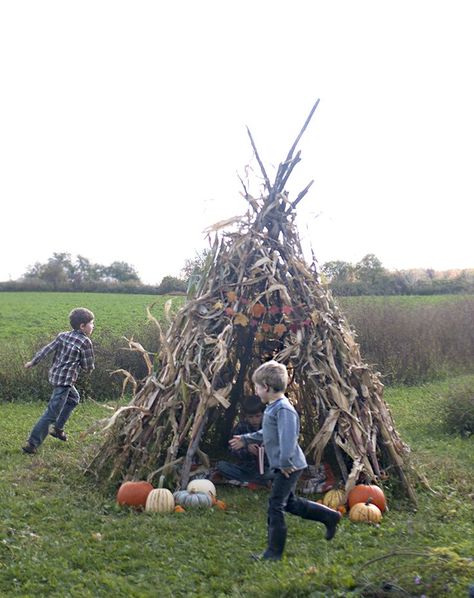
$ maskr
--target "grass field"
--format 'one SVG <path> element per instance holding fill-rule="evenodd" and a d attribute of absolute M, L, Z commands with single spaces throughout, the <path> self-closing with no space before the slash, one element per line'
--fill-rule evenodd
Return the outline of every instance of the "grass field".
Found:
<path fill-rule="evenodd" d="M 53 335 L 60 331 L 69 329 L 68 314 L 75 307 L 82 306 L 91 309 L 96 317 L 96 333 L 99 337 L 104 334 L 112 333 L 129 335 L 147 323 L 146 307 L 155 303 L 152 313 L 159 318 L 162 318 L 164 303 L 171 298 L 167 296 L 100 293 L 77 293 L 5 292 L 0 294 L 0 341 L 17 341 Z M 172 297 L 173 305 L 182 305 L 183 297 Z"/>
<path fill-rule="evenodd" d="M 152 355 L 159 349 L 159 336 L 153 323 L 147 321 L 146 308 L 153 304 L 152 312 L 159 320 L 163 320 L 165 303 L 171 300 L 173 312 L 183 304 L 184 298 L 150 295 L 83 293 L 24 293 L 2 292 L 0 298 L 0 401 L 14 401 L 44 396 L 50 392 L 47 382 L 48 359 L 32 371 L 25 372 L 23 365 L 42 346 L 62 330 L 68 329 L 67 313 L 75 306 L 81 305 L 91 308 L 97 317 L 93 338 L 96 357 L 96 370 L 84 383 L 83 391 L 100 400 L 117 397 L 120 392 L 120 384 L 117 377 L 111 377 L 110 373 L 118 369 L 126 369 L 139 379 L 146 373 L 143 360 L 135 353 L 130 353 L 125 337 L 139 341 Z M 474 361 L 474 296 L 401 297 L 339 297 L 338 302 L 355 332 L 364 359 L 382 374 L 384 384 L 413 384 L 471 372 Z"/>
<path fill-rule="evenodd" d="M 96 316 L 96 330 L 94 334 L 100 335 L 104 333 L 129 334 L 142 327 L 147 323 L 146 307 L 155 303 L 152 313 L 158 317 L 162 318 L 164 303 L 170 299 L 174 307 L 178 308 L 184 301 L 183 297 L 175 297 L 151 295 L 92 293 L 52 293 L 30 292 L 1 292 L 0 297 L 0 341 L 8 341 L 47 336 L 69 328 L 67 315 L 73 307 L 84 306 L 92 310 Z M 373 304 L 377 305 L 382 303 L 395 306 L 413 307 L 419 305 L 436 305 L 463 301 L 466 296 L 458 295 L 442 295 L 444 296 L 348 297 L 337 298 L 338 304 L 349 312 L 353 306 L 359 306 L 363 309 Z"/>
<path fill-rule="evenodd" d="M 442 404 L 448 390 L 460 383 L 474 384 L 474 375 L 418 387 L 388 389 L 386 397 L 403 438 L 411 446 L 415 465 L 428 479 L 433 492 L 418 487 L 419 506 L 416 512 L 389 494 L 390 509 L 379 528 L 343 520 L 333 542 L 324 541 L 322 526 L 288 516 L 289 536 L 286 555 L 281 563 L 251 563 L 249 553 L 264 548 L 266 492 L 223 488 L 218 494 L 228 503 L 228 510 L 166 515 L 138 513 L 117 507 L 113 495 L 101 495 L 93 481 L 83 475 L 80 467 L 95 438 L 89 436 L 82 440 L 79 433 L 107 413 L 105 407 L 88 401 L 75 412 L 69 426 L 70 440 L 67 444 L 48 438 L 36 456 L 25 456 L 18 450 L 44 406 L 37 403 L 0 404 L 0 596 L 115 597 L 235 597 L 264 596 L 287 597 L 397 596 L 456 597 L 467 596 L 469 583 L 474 583 L 474 532 L 473 509 L 474 450 L 473 439 L 448 435 L 443 427 Z"/>

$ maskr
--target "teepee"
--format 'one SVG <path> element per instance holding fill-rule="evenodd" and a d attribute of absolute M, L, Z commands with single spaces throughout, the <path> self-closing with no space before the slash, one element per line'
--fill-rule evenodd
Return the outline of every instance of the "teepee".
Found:
<path fill-rule="evenodd" d="M 360 481 L 372 482 L 389 477 L 397 480 L 407 496 L 414 501 L 415 495 L 407 474 L 409 449 L 401 440 L 384 399 L 381 378 L 362 358 L 350 327 L 327 289 L 321 284 L 315 263 L 308 264 L 305 260 L 295 223 L 296 207 L 310 188 L 311 183 L 292 200 L 285 189 L 288 179 L 301 157 L 297 145 L 317 106 L 316 102 L 286 158 L 278 167 L 275 180 L 271 183 L 249 130 L 249 137 L 264 180 L 262 195 L 256 199 L 244 188 L 248 209 L 246 216 L 219 225 L 204 270 L 193 295 L 172 319 L 166 333 L 155 319 L 160 335 L 160 350 L 155 365 L 148 358 L 148 375 L 130 404 L 116 413 L 108 424 L 105 439 L 87 467 L 100 480 L 118 484 L 121 480 L 149 478 L 164 475 L 174 485 L 184 487 L 197 460 L 207 465 L 207 456 L 200 446 L 212 421 L 215 442 L 226 443 L 241 397 L 252 393 L 251 376 L 255 368 L 267 359 L 276 359 L 287 366 L 291 378 L 287 393 L 300 415 L 303 446 L 310 462 L 316 465 L 329 458 L 347 490 Z"/>

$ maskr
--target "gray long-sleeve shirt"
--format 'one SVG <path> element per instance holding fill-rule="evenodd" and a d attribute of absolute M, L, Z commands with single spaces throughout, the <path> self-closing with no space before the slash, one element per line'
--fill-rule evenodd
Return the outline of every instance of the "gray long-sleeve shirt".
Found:
<path fill-rule="evenodd" d="M 263 442 L 271 469 L 294 468 L 298 470 L 306 468 L 307 464 L 304 454 L 298 443 L 298 438 L 300 430 L 299 415 L 286 397 L 282 397 L 266 407 L 263 417 L 262 430 L 240 436 L 247 446 L 251 441 Z"/>

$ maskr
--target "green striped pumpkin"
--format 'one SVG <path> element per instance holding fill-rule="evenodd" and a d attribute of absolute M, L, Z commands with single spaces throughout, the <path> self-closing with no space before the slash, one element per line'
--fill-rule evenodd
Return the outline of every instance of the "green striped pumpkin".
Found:
<path fill-rule="evenodd" d="M 162 488 L 158 488 L 151 491 L 148 496 L 146 502 L 145 511 L 149 512 L 170 513 L 174 511 L 175 503 L 172 493 L 167 489 Z"/>

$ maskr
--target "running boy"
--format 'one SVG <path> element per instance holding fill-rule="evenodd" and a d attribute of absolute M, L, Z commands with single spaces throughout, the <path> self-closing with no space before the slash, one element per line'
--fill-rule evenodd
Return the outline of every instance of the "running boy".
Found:
<path fill-rule="evenodd" d="M 91 372 L 94 368 L 94 356 L 92 344 L 90 337 L 94 328 L 94 314 L 86 308 L 75 308 L 69 315 L 70 324 L 73 329 L 69 332 L 61 332 L 54 341 L 44 347 L 24 366 L 28 369 L 36 365 L 51 352 L 55 351 L 52 367 L 49 371 L 49 382 L 54 386 L 52 395 L 45 411 L 32 430 L 26 445 L 22 449 L 25 453 L 34 454 L 48 434 L 50 424 L 54 425 L 51 435 L 59 440 L 66 441 L 67 437 L 64 431 L 64 425 L 79 402 L 80 396 L 74 385 L 80 369 L 86 372 Z"/>
<path fill-rule="evenodd" d="M 270 466 L 275 473 L 268 505 L 268 547 L 262 555 L 254 558 L 269 560 L 280 560 L 284 550 L 287 533 L 284 514 L 285 511 L 303 518 L 323 523 L 326 527 L 326 539 L 331 540 L 334 536 L 341 516 L 339 512 L 314 502 L 298 497 L 294 494 L 297 482 L 302 472 L 308 466 L 302 450 L 298 444 L 299 428 L 299 415 L 284 394 L 288 383 L 288 375 L 285 365 L 272 360 L 263 364 L 255 370 L 252 378 L 256 393 L 264 403 L 268 405 L 264 413 L 262 431 L 232 437 L 229 443 L 233 450 L 246 446 L 252 442 L 263 442 Z"/>

